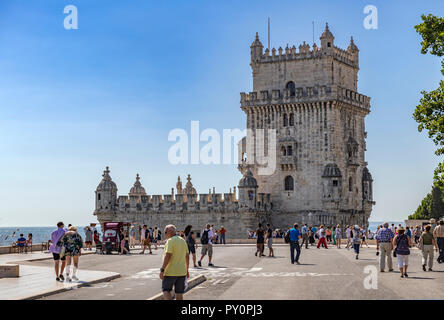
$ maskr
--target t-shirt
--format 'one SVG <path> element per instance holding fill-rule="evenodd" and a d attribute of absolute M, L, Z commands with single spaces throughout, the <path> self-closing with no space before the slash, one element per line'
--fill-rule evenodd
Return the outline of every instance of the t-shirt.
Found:
<path fill-rule="evenodd" d="M 141 239 L 143 240 L 147 239 L 148 230 L 146 229 L 142 229 L 141 232 Z"/>
<path fill-rule="evenodd" d="M 272 234 L 273 232 L 271 228 L 268 228 L 267 231 L 267 236 L 268 238 L 272 238 Z"/>
<path fill-rule="evenodd" d="M 444 225 L 439 225 L 437 226 L 433 229 L 432 229 L 436 235 L 436 237 L 444 237 Z"/>
<path fill-rule="evenodd" d="M 165 269 L 164 274 L 166 276 L 186 276 L 187 272 L 186 265 L 186 254 L 189 254 L 188 246 L 184 239 L 178 236 L 174 236 L 167 240 L 165 245 L 164 252 L 164 259 L 167 252 L 171 254 L 169 262 Z"/>
<path fill-rule="evenodd" d="M 294 228 L 292 228 L 289 230 L 290 234 L 290 241 L 293 242 L 294 242 L 298 241 L 300 234 L 299 230 Z"/>
<path fill-rule="evenodd" d="M 325 235 L 325 231 L 322 227 L 321 230 L 320 228 L 318 234 L 319 238 L 324 238 L 326 234 Z"/>
<path fill-rule="evenodd" d="M 25 246 L 26 240 L 27 239 L 23 237 L 19 237 L 21 238 L 18 238 L 17 243 L 18 241 L 17 245 L 20 247 L 21 247 Z"/>
<path fill-rule="evenodd" d="M 226 229 L 222 228 L 219 230 L 219 231 L 221 235 L 225 234 L 226 233 Z"/>
<path fill-rule="evenodd" d="M 430 232 L 424 232 L 422 235 L 423 241 L 423 245 L 431 245 L 433 244 L 433 240 L 434 238 L 432 233 Z"/>

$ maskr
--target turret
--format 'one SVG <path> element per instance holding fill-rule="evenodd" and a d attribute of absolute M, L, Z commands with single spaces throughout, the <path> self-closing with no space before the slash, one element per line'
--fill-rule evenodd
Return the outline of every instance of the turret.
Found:
<path fill-rule="evenodd" d="M 117 186 L 112 180 L 109 174 L 110 172 L 109 167 L 107 167 L 102 176 L 103 177 L 96 189 L 96 211 L 111 211 L 115 207 L 117 200 Z"/>
<path fill-rule="evenodd" d="M 326 25 L 325 29 L 320 38 L 321 42 L 321 50 L 330 51 L 332 51 L 334 46 L 334 37 L 332 33 L 330 31 L 328 25 L 328 23 L 326 23 Z"/>
<path fill-rule="evenodd" d="M 255 209 L 257 205 L 257 190 L 258 188 L 257 181 L 254 177 L 250 169 L 247 169 L 243 177 L 239 182 L 239 187 L 238 185 L 239 193 L 239 208 L 248 208 Z"/>
<path fill-rule="evenodd" d="M 347 52 L 348 52 L 351 54 L 352 54 L 354 62 L 357 64 L 355 65 L 359 65 L 359 50 L 357 46 L 356 46 L 354 42 L 353 37 L 351 37 L 349 47 L 348 45 Z"/>
<path fill-rule="evenodd" d="M 259 39 L 258 34 L 256 31 L 256 36 L 254 41 L 251 45 L 250 47 L 251 49 L 251 62 L 258 62 L 261 58 L 263 54 L 263 46 Z"/>

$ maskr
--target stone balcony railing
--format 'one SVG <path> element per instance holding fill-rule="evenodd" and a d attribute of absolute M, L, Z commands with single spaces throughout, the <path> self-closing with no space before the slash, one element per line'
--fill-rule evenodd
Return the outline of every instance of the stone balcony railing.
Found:
<path fill-rule="evenodd" d="M 370 98 L 351 90 L 337 86 L 316 86 L 312 87 L 297 87 L 293 96 L 291 94 L 289 89 L 280 90 L 276 89 L 271 91 L 265 90 L 259 92 L 249 92 L 251 93 L 240 92 L 241 98 L 240 104 L 242 108 L 254 106 L 264 106 L 277 104 L 305 103 L 309 102 L 326 101 L 337 100 L 349 103 L 355 106 L 369 110 L 370 108 Z"/>

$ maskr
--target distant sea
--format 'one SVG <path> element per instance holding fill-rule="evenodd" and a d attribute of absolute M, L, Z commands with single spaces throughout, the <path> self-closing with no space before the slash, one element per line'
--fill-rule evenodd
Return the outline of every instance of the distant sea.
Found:
<path fill-rule="evenodd" d="M 57 228 L 53 227 L 0 227 L 0 246 L 10 245 L 17 240 L 20 234 L 23 233 L 26 239 L 29 233 L 33 233 L 33 243 L 37 243 L 46 242 L 50 239 L 51 233 Z M 369 222 L 369 230 L 376 231 L 378 225 L 380 225 L 384 222 L 380 221 L 376 222 Z M 404 225 L 404 221 L 386 221 L 390 223 L 394 223 L 397 227 L 398 224 Z M 83 238 L 85 237 L 84 232 L 84 227 L 78 227 L 79 232 Z M 98 223 L 96 227 L 98 231 L 101 234 L 100 226 Z M 14 236 L 12 237 L 15 230 L 16 231 Z"/>
<path fill-rule="evenodd" d="M 0 246 L 5 246 L 10 245 L 16 241 L 22 233 L 26 239 L 28 234 L 32 232 L 33 238 L 33 243 L 35 244 L 39 243 L 46 242 L 50 239 L 52 232 L 57 228 L 53 226 L 49 227 L 0 227 Z M 81 235 L 83 239 L 85 238 L 84 227 L 77 226 L 79 234 Z M 99 233 L 101 233 L 100 225 L 97 223 L 96 228 Z M 14 231 L 15 235 L 13 236 Z"/>

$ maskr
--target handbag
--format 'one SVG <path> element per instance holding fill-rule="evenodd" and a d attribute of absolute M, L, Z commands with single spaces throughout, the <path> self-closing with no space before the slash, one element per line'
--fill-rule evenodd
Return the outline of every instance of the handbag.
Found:
<path fill-rule="evenodd" d="M 60 253 L 59 254 L 61 258 L 65 256 L 65 247 L 63 244 L 60 250 Z"/>

